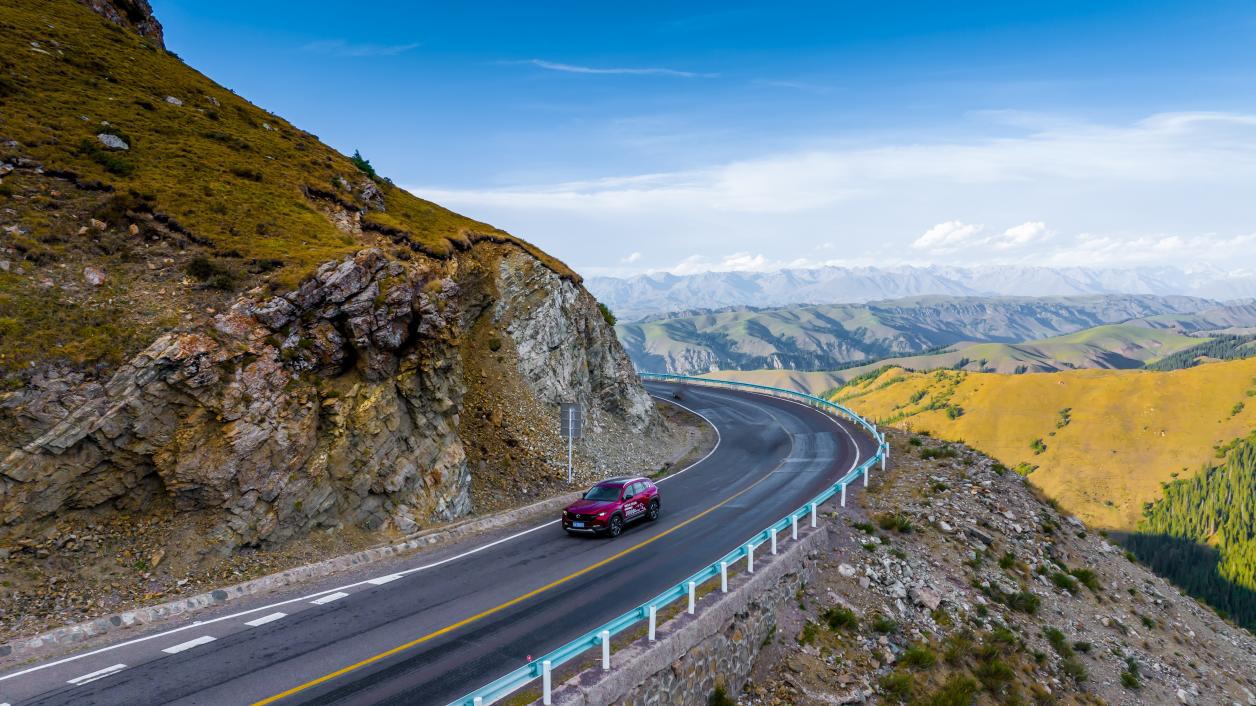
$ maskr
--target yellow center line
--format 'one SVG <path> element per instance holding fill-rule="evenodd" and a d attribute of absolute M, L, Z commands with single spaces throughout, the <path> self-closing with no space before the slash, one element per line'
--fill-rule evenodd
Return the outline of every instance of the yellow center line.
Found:
<path fill-rule="evenodd" d="M 494 607 L 454 623 L 406 643 L 392 648 L 257 702 L 251 706 L 262 706 L 270 704 L 399 653 L 503 610 L 608 564 L 656 541 L 692 523 L 736 499 L 767 479 L 782 465 L 784 461 L 749 486 L 711 507 L 671 528 L 611 556 Z"/>

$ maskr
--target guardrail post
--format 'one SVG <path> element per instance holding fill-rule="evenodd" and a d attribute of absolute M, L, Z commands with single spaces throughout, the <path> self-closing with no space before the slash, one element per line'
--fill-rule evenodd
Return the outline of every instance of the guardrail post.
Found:
<path fill-rule="evenodd" d="M 657 607 L 651 604 L 648 611 L 649 616 L 648 631 L 648 641 L 652 642 L 656 640 L 657 616 Z"/>
<path fill-rule="evenodd" d="M 542 701 L 545 706 L 552 704 L 552 691 L 551 660 L 546 660 L 542 662 L 542 675 L 543 697 Z"/>
<path fill-rule="evenodd" d="M 791 516 L 791 532 L 793 541 L 798 539 L 798 518 L 796 514 Z"/>
<path fill-rule="evenodd" d="M 754 553 L 755 545 L 752 543 L 747 544 L 747 573 L 753 573 Z"/>
<path fill-rule="evenodd" d="M 810 504 L 810 525 L 813 529 L 817 527 L 817 506 L 814 502 Z"/>
<path fill-rule="evenodd" d="M 842 482 L 841 487 L 841 507 L 846 507 L 846 488 L 847 484 Z"/>
<path fill-rule="evenodd" d="M 478 696 L 473 698 L 473 702 L 474 706 L 482 706 L 483 704 L 483 698 Z"/>
<path fill-rule="evenodd" d="M 610 670 L 610 658 L 611 652 L 610 635 L 609 631 L 605 630 L 600 633 L 600 637 L 602 645 L 602 668 L 605 672 Z"/>
<path fill-rule="evenodd" d="M 722 561 L 720 563 L 721 593 L 728 593 L 728 582 L 727 563 Z"/>
<path fill-rule="evenodd" d="M 865 488 L 868 486 L 871 464 L 865 468 L 863 474 L 863 485 Z"/>
<path fill-rule="evenodd" d="M 688 614 L 695 614 L 696 602 L 696 584 L 693 580 L 688 583 Z"/>
<path fill-rule="evenodd" d="M 772 555 L 777 555 L 777 531 L 775 527 L 771 528 L 771 546 L 770 550 Z"/>

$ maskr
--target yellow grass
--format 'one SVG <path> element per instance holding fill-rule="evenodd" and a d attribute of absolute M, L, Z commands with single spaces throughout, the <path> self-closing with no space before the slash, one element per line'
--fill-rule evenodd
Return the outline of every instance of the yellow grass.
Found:
<path fill-rule="evenodd" d="M 943 439 L 966 442 L 1011 467 L 1024 463 L 1039 466 L 1028 479 L 1068 510 L 1095 527 L 1132 530 L 1141 516 L 1143 504 L 1160 498 L 1160 483 L 1170 481 L 1175 473 L 1188 478 L 1214 457 L 1214 446 L 1247 434 L 1256 426 L 1256 398 L 1246 394 L 1256 389 L 1256 358 L 1169 372 L 1130 370 L 1086 370 L 1024 375 L 1007 375 L 945 371 L 923 373 L 889 370 L 874 379 L 844 388 L 834 397 L 864 414 L 902 428 L 924 431 Z M 953 420 L 945 413 L 947 404 L 963 408 L 963 415 Z M 1071 422 L 1057 429 L 1063 408 L 1071 408 Z M 1035 439 L 1041 439 L 1047 449 L 1038 455 L 1030 448 Z M 910 397 L 921 389 L 926 395 L 912 404 Z M 934 400 L 940 400 L 939 409 L 927 409 Z M 1232 415 L 1237 403 L 1246 403 L 1242 410 Z"/>

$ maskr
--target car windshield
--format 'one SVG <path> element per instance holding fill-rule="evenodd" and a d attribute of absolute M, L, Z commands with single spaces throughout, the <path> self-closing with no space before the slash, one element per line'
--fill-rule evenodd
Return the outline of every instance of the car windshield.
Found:
<path fill-rule="evenodd" d="M 618 499 L 621 486 L 615 485 L 598 485 L 593 487 L 584 495 L 584 499 L 598 501 L 610 501 Z"/>

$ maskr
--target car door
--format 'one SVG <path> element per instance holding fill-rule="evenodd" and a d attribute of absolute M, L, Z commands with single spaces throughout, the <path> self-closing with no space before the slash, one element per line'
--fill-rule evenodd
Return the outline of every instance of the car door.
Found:
<path fill-rule="evenodd" d="M 645 507 L 641 501 L 645 499 L 642 494 L 643 488 L 642 482 L 635 482 L 626 485 L 624 492 L 624 512 L 626 520 L 634 520 L 640 518 L 645 511 Z"/>

